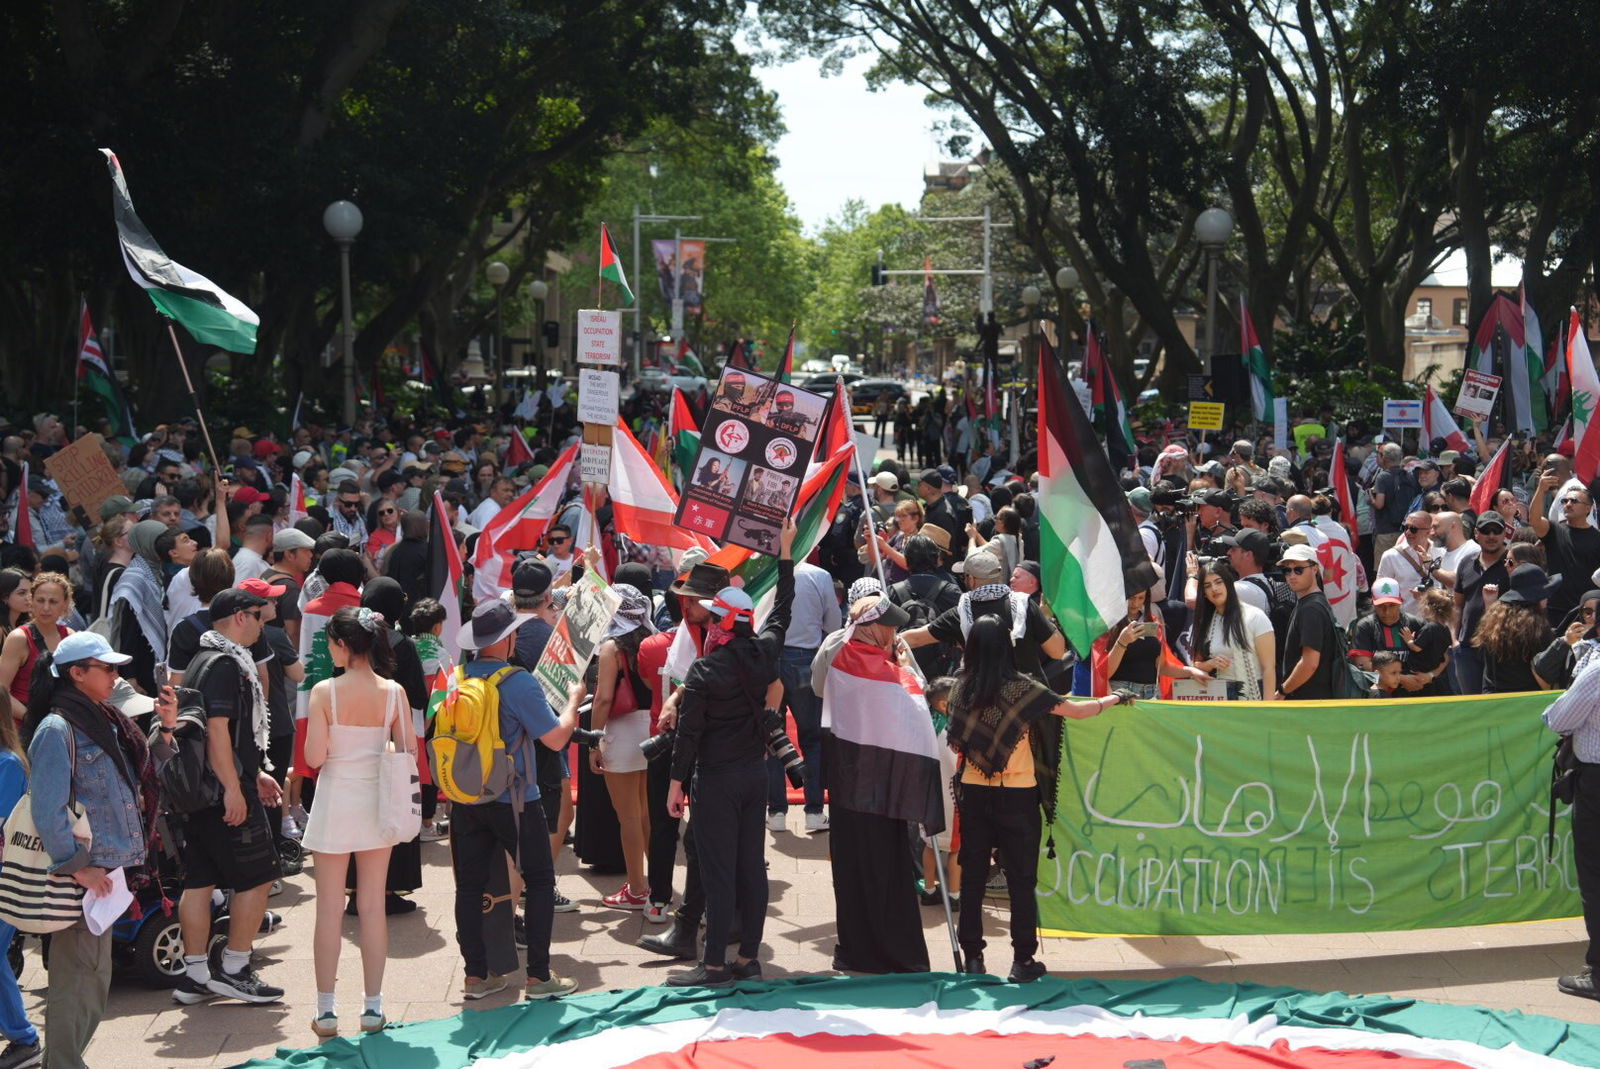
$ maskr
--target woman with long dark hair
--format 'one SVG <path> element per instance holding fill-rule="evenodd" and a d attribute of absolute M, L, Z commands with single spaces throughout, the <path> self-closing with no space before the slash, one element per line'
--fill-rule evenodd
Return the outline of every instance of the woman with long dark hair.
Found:
<path fill-rule="evenodd" d="M 1149 699 L 1167 696 L 1170 690 L 1169 678 L 1190 678 L 1198 680 L 1206 678 L 1204 671 L 1180 663 L 1170 649 L 1162 615 L 1155 611 L 1147 592 L 1141 591 L 1128 597 L 1126 616 L 1095 642 L 1092 666 L 1096 690 L 1104 692 L 1124 688 L 1139 698 Z"/>
<path fill-rule="evenodd" d="M 1472 639 L 1473 645 L 1482 650 L 1484 658 L 1483 693 L 1504 693 L 1542 689 L 1531 662 L 1554 640 L 1554 633 L 1545 616 L 1546 601 L 1556 586 L 1537 565 L 1523 564 L 1512 570 L 1507 587 L 1484 612 Z"/>
<path fill-rule="evenodd" d="M 1240 600 L 1235 589 L 1236 577 L 1228 563 L 1212 559 L 1201 566 L 1198 581 L 1200 596 L 1197 600 L 1191 643 L 1195 667 L 1209 673 L 1215 678 L 1239 683 L 1239 700 L 1260 700 L 1276 692 L 1276 637 L 1269 617 L 1259 609 Z"/>
<path fill-rule="evenodd" d="M 8 567 L 0 571 L 0 641 L 13 630 L 25 624 L 29 620 L 31 575 L 20 568 Z"/>
<path fill-rule="evenodd" d="M 968 973 L 984 973 L 982 911 L 990 856 L 997 846 L 1001 851 L 1011 905 L 1010 927 L 1014 962 L 1008 977 L 1015 982 L 1034 980 L 1046 972 L 1034 956 L 1038 949 L 1036 887 L 1043 801 L 1037 785 L 1033 727 L 1050 715 L 1079 719 L 1092 717 L 1114 705 L 1135 699 L 1126 689 L 1103 698 L 1075 699 L 1062 696 L 1015 669 L 1010 631 L 998 617 L 986 616 L 974 620 L 967 637 L 962 669 L 948 703 L 948 741 L 962 759 L 959 800 L 961 881 L 959 939 Z"/>

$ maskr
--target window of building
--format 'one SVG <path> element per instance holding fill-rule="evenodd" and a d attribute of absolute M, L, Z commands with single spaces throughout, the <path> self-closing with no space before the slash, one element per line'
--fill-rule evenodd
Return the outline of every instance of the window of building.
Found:
<path fill-rule="evenodd" d="M 1416 314 L 1419 316 L 1432 316 L 1432 300 L 1429 298 L 1418 298 L 1417 303 Z"/>
<path fill-rule="evenodd" d="M 1468 304 L 1468 300 L 1463 298 L 1457 298 L 1453 300 L 1452 317 L 1452 323 L 1456 326 L 1467 326 Z"/>

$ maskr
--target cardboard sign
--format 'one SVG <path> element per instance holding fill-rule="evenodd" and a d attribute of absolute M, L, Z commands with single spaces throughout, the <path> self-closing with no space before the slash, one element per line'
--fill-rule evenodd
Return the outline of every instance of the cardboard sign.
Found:
<path fill-rule="evenodd" d="M 104 453 L 103 440 L 98 434 L 87 434 L 44 460 L 45 470 L 61 490 L 71 506 L 82 508 L 93 524 L 99 521 L 99 508 L 107 498 L 117 495 L 126 495 L 127 491 Z"/>
<path fill-rule="evenodd" d="M 582 482 L 603 485 L 609 484 L 611 469 L 611 445 L 584 443 L 580 445 L 580 475 Z"/>
<path fill-rule="evenodd" d="M 580 309 L 577 314 L 576 343 L 576 358 L 578 362 L 617 367 L 621 362 L 621 343 L 622 339 L 621 312 L 612 310 Z"/>
<path fill-rule="evenodd" d="M 1487 421 L 1490 417 L 1503 379 L 1498 376 L 1469 369 L 1464 372 L 1460 390 L 1453 410 L 1456 414 L 1478 421 Z"/>
<path fill-rule="evenodd" d="M 618 372 L 587 368 L 580 368 L 578 374 L 578 418 L 580 422 L 613 426 L 617 423 L 619 410 L 620 376 Z"/>
<path fill-rule="evenodd" d="M 831 399 L 746 369 L 724 369 L 702 430 L 699 449 L 681 496 L 675 523 L 713 538 L 769 554 L 777 551 L 779 526 L 791 513 L 818 435 L 826 420 Z"/>
<path fill-rule="evenodd" d="M 1385 399 L 1383 403 L 1382 418 L 1382 426 L 1386 429 L 1420 429 L 1422 425 L 1422 410 L 1423 402 L 1419 400 L 1403 400 Z"/>
<path fill-rule="evenodd" d="M 1218 701 L 1239 700 L 1242 685 L 1237 681 L 1210 678 L 1205 680 L 1179 679 L 1173 682 L 1172 701 Z"/>
<path fill-rule="evenodd" d="M 1224 428 L 1224 416 L 1225 404 L 1218 402 L 1190 401 L 1189 406 L 1188 426 L 1194 430 L 1219 431 Z"/>
<path fill-rule="evenodd" d="M 622 600 L 593 569 L 586 569 L 582 577 L 572 584 L 562 616 L 557 622 L 533 674 L 540 684 L 553 711 L 565 708 L 571 684 L 580 680 L 596 648 L 605 637 L 611 620 Z"/>

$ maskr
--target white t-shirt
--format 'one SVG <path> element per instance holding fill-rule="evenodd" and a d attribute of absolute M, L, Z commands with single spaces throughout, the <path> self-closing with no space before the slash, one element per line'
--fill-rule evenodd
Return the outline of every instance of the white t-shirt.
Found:
<path fill-rule="evenodd" d="M 247 547 L 241 547 L 233 557 L 235 587 L 249 579 L 259 578 L 269 567 L 268 562 L 255 551 Z"/>
<path fill-rule="evenodd" d="M 1402 540 L 1383 554 L 1378 563 L 1378 578 L 1394 578 L 1399 584 L 1402 598 L 1401 609 L 1404 613 L 1415 613 L 1417 601 L 1414 588 L 1420 584 L 1427 573 L 1414 566 L 1412 561 L 1425 564 L 1426 560 L 1443 560 L 1443 548 L 1430 545 L 1424 558 Z"/>
<path fill-rule="evenodd" d="M 504 507 L 491 498 L 486 498 L 471 512 L 467 519 L 467 523 L 472 527 L 480 531 L 486 528 L 489 523 Z"/>
<path fill-rule="evenodd" d="M 1254 572 L 1252 576 L 1242 577 L 1235 582 L 1236 595 L 1243 605 L 1254 608 L 1263 614 L 1270 613 L 1270 600 L 1266 592 L 1259 583 L 1252 581 L 1258 573 Z"/>
<path fill-rule="evenodd" d="M 1266 613 L 1241 600 L 1240 608 L 1243 627 L 1248 647 L 1242 649 L 1224 640 L 1223 618 L 1220 613 L 1213 615 L 1208 634 L 1208 647 L 1212 656 L 1225 653 L 1232 658 L 1229 666 L 1216 672 L 1215 678 L 1236 681 L 1242 683 L 1241 698 L 1245 700 L 1259 700 L 1261 696 L 1262 667 L 1255 653 L 1255 641 L 1264 635 L 1273 634 L 1272 624 Z"/>

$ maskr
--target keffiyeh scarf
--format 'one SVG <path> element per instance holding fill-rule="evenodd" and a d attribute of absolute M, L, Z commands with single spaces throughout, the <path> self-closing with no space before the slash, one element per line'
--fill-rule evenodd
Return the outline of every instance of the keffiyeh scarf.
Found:
<path fill-rule="evenodd" d="M 135 556 L 121 573 L 113 589 L 110 605 L 114 608 L 119 601 L 125 601 L 130 605 L 141 630 L 157 661 L 166 661 L 168 632 L 163 606 L 162 586 L 151 564 L 143 556 Z M 127 639 L 117 630 L 121 615 L 114 613 L 112 643 L 118 650 L 127 648 Z"/>
<path fill-rule="evenodd" d="M 252 734 L 256 745 L 262 756 L 264 770 L 273 771 L 273 766 L 268 755 L 270 741 L 268 725 L 269 718 L 267 704 L 255 664 L 246 649 L 228 639 L 216 630 L 207 630 L 200 639 L 200 648 L 219 651 L 233 660 L 249 687 L 251 706 L 250 719 Z"/>
<path fill-rule="evenodd" d="M 961 595 L 957 607 L 959 623 L 964 640 L 969 633 L 975 616 L 974 603 L 1008 602 L 1010 613 L 1010 629 L 1013 642 L 1021 639 L 1026 631 L 1029 596 L 1012 591 L 1007 585 L 995 583 L 982 586 Z"/>

